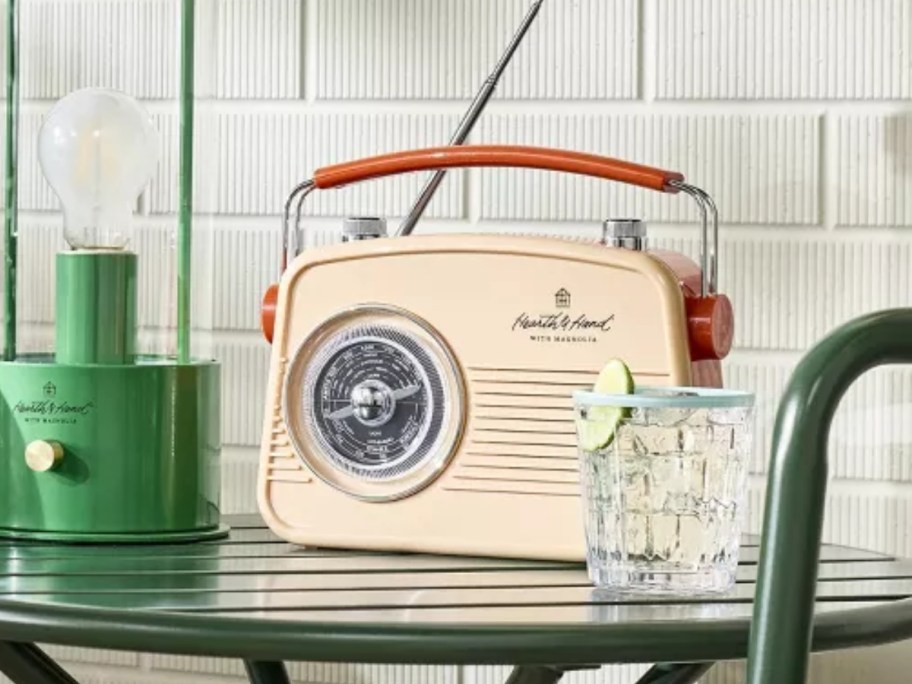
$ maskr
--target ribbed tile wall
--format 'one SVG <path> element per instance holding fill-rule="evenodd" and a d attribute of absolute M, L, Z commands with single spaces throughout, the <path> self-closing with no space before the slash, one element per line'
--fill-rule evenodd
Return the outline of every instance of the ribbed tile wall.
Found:
<path fill-rule="evenodd" d="M 845 237 L 835 238 L 823 231 L 789 239 L 790 230 L 778 231 L 770 234 L 729 233 L 720 251 L 720 279 L 726 291 L 732 292 L 737 305 L 737 343 L 741 347 L 759 350 L 805 350 L 832 328 L 875 307 L 888 308 L 908 303 L 908 293 L 912 292 L 912 274 L 907 266 L 912 262 L 912 243 L 897 232 L 885 238 Z"/>
<path fill-rule="evenodd" d="M 470 97 L 493 68 L 531 3 L 521 0 L 315 0 L 316 94 L 319 99 L 388 99 L 431 100 Z M 613 98 L 626 99 L 637 96 L 638 30 L 638 3 L 634 0 L 576 0 L 545 3 L 540 16 L 510 67 L 498 98 L 583 100 Z"/>
<path fill-rule="evenodd" d="M 140 658 L 138 654 L 120 651 L 106 651 L 94 649 L 83 649 L 71 647 L 51 646 L 46 649 L 48 654 L 54 658 L 74 663 L 99 663 L 127 667 L 134 667 L 139 664 Z"/>
<path fill-rule="evenodd" d="M 424 684 L 431 681 L 437 684 L 460 684 L 458 668 L 442 666 L 419 666 L 403 667 L 399 666 L 332 663 L 289 663 L 289 675 L 297 682 L 312 682 L 322 684 L 351 684 L 355 682 L 369 682 L 373 684 Z M 244 669 L 240 661 L 223 659 L 200 659 L 178 656 L 152 655 L 149 660 L 151 667 L 163 671 L 169 676 L 177 678 L 187 672 L 212 675 L 243 677 Z M 235 681 L 219 679 L 216 681 Z"/>
<path fill-rule="evenodd" d="M 200 167 L 195 200 L 200 211 L 257 217 L 281 215 L 287 196 L 296 185 L 312 176 L 319 167 L 343 160 L 375 155 L 402 149 L 445 144 L 459 118 L 440 114 L 401 115 L 392 113 L 313 113 L 299 107 L 286 112 L 260 108 L 253 112 L 224 108 L 218 113 L 207 113 L 207 119 L 197 127 Z M 404 216 L 421 186 L 423 176 L 411 174 L 354 185 L 340 190 L 315 193 L 303 207 L 306 216 L 339 216 L 352 211 L 390 216 Z M 171 213 L 176 211 L 179 158 L 173 148 L 165 154 L 149 190 L 153 213 Z M 463 172 L 454 171 L 426 211 L 429 218 L 459 218 L 465 215 L 462 187 Z M 176 113 L 158 117 L 163 138 L 176 143 L 178 126 Z"/>
<path fill-rule="evenodd" d="M 230 445 L 242 444 L 247 445 L 258 444 L 264 417 L 262 411 L 250 410 L 252 406 L 264 406 L 266 394 L 266 380 L 268 375 L 270 350 L 260 336 L 251 339 L 245 337 L 245 341 L 233 343 L 222 342 L 216 346 L 216 357 L 225 365 L 222 378 L 223 392 L 226 399 L 222 405 L 222 416 L 223 440 Z"/>
<path fill-rule="evenodd" d="M 276 217 L 265 227 L 251 228 L 236 220 L 221 226 L 216 236 L 215 249 L 216 253 L 213 289 L 221 295 L 215 299 L 215 309 L 213 313 L 215 327 L 228 330 L 245 330 L 258 331 L 260 325 L 259 308 L 266 287 L 279 279 L 281 263 L 281 221 Z"/>
<path fill-rule="evenodd" d="M 865 312 L 910 304 L 912 282 L 912 0 L 549 0 L 472 135 L 471 142 L 533 144 L 599 153 L 677 170 L 714 196 L 721 214 L 720 284 L 736 306 L 736 350 L 725 364 L 726 384 L 758 393 L 757 445 L 752 464 L 747 528 L 760 529 L 774 413 L 790 373 L 807 349 L 834 327 Z M 258 331 L 261 293 L 278 276 L 282 209 L 289 190 L 324 165 L 405 148 L 446 144 L 474 93 L 530 4 L 530 0 L 198 0 L 196 171 L 194 198 L 198 274 L 194 320 L 214 333 L 194 337 L 223 362 L 223 500 L 225 511 L 255 511 L 256 460 L 270 350 Z M 43 116 L 55 99 L 78 87 L 121 87 L 144 100 L 163 139 L 162 158 L 140 205 L 136 242 L 145 255 L 139 310 L 142 322 L 173 320 L 173 244 L 178 182 L 178 0 L 22 0 L 20 223 L 20 340 L 23 350 L 50 350 L 53 343 L 53 252 L 62 246 L 58 200 L 41 175 L 34 146 Z M 595 237 L 607 217 L 631 214 L 648 220 L 655 245 L 699 256 L 696 208 L 688 199 L 565 175 L 501 169 L 450 172 L 419 231 L 493 231 Z M 842 402 L 831 435 L 830 493 L 824 530 L 826 540 L 912 556 L 912 370 L 895 366 L 867 374 Z M 237 661 L 55 649 L 81 681 L 97 684 L 242 681 Z M 428 176 L 415 174 L 313 195 L 303 207 L 311 246 L 337 242 L 342 215 L 378 212 L 395 226 Z M 295 681 L 332 684 L 484 684 L 504 680 L 505 668 L 407 667 L 295 663 L 291 668 Z M 895 648 L 815 657 L 811 682 L 903 681 L 904 656 Z M 569 683 L 631 682 L 645 665 L 572 673 Z M 714 684 L 743 681 L 739 663 L 720 665 L 704 681 Z M 155 348 L 157 333 L 144 328 L 142 347 Z"/>
<path fill-rule="evenodd" d="M 177 96 L 177 76 L 179 72 L 179 32 L 175 30 L 179 3 L 172 0 L 133 0 L 129 2 L 112 2 L 108 0 L 28 0 L 21 3 L 20 30 L 27 39 L 21 53 L 22 97 L 29 99 L 56 99 L 75 89 L 88 86 L 117 88 L 146 99 L 163 99 Z"/>
<path fill-rule="evenodd" d="M 44 115 L 49 109 L 48 103 L 34 103 L 24 102 L 19 117 L 18 165 L 19 189 L 19 207 L 21 212 L 59 210 L 60 206 L 58 199 L 43 175 L 37 157 L 37 141 Z"/>
<path fill-rule="evenodd" d="M 624 682 L 635 682 L 650 666 L 638 665 L 626 665 L 609 668 L 597 669 L 586 669 L 568 673 L 561 681 L 566 684 L 599 684 L 606 681 L 606 673 L 613 681 Z M 465 673 L 464 684 L 501 684 L 506 681 L 511 669 L 507 667 L 467 667 Z"/>
<path fill-rule="evenodd" d="M 835 171 L 834 203 L 836 207 L 836 223 L 840 226 L 912 226 L 912 163 L 909 152 L 912 148 L 912 115 L 907 111 L 898 111 L 889 114 L 876 116 L 857 114 L 834 116 L 831 125 Z"/>
<path fill-rule="evenodd" d="M 303 4 L 297 0 L 218 0 L 214 6 L 215 21 L 214 32 L 217 68 L 214 87 L 216 97 L 230 99 L 297 99 L 303 95 L 304 44 L 300 37 L 303 27 Z"/>
<path fill-rule="evenodd" d="M 661 99 L 829 100 L 876 99 L 904 99 L 912 97 L 912 7 L 904 0 L 663 0 L 655 3 L 657 60 L 655 72 L 656 94 Z"/>
<path fill-rule="evenodd" d="M 148 100 L 166 100 L 178 97 L 180 68 L 179 33 L 176 29 L 181 0 L 76 0 L 25 0 L 21 5 L 20 32 L 29 39 L 21 54 L 22 97 L 39 100 L 59 98 L 74 89 L 90 86 L 118 88 Z M 197 22 L 212 40 L 200 41 L 196 53 L 197 93 L 224 99 L 294 99 L 302 96 L 304 62 L 302 53 L 303 3 L 298 0 L 201 0 L 197 3 Z"/>
<path fill-rule="evenodd" d="M 494 115 L 484 118 L 474 142 L 553 146 L 601 154 L 683 173 L 688 181 L 707 190 L 719 206 L 723 224 L 816 224 L 819 220 L 819 118 L 813 115 L 677 115 L 673 114 L 615 115 L 607 108 L 605 114 L 548 114 Z M 698 215 L 695 203 L 683 196 L 668 197 L 656 192 L 608 182 L 538 171 L 486 169 L 482 173 L 482 217 L 494 219 L 599 220 L 610 216 L 637 215 L 652 221 L 695 221 Z"/>

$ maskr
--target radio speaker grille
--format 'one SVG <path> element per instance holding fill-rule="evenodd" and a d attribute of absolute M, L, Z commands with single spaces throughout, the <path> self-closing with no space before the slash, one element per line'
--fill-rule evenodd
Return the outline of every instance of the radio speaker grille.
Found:
<path fill-rule="evenodd" d="M 579 494 L 577 449 L 573 416 L 572 392 L 590 387 L 599 370 L 561 370 L 473 367 L 467 373 L 471 408 L 468 441 L 446 486 L 451 491 L 573 497 Z"/>
<path fill-rule="evenodd" d="M 313 479 L 308 472 L 304 469 L 291 444 L 282 415 L 280 394 L 273 397 L 274 404 L 269 436 L 269 459 L 267 469 L 267 477 L 269 481 L 302 483 L 306 484 L 311 483 Z M 279 368 L 278 388 L 282 386 L 287 368 L 287 359 L 282 359 Z"/>

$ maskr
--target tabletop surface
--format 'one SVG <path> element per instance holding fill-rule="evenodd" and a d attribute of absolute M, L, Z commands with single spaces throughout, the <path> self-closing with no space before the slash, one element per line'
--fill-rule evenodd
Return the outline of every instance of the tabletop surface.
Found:
<path fill-rule="evenodd" d="M 493 662 L 502 657 L 535 661 L 564 638 L 580 652 L 567 653 L 565 663 L 587 660 L 583 644 L 599 647 L 638 636 L 659 649 L 686 634 L 693 643 L 709 639 L 715 644 L 701 647 L 714 657 L 739 656 L 746 647 L 759 552 L 757 537 L 744 537 L 736 588 L 724 595 L 698 599 L 623 596 L 593 589 L 582 564 L 307 549 L 285 543 L 268 530 L 257 515 L 228 517 L 230 537 L 212 542 L 163 546 L 64 546 L 42 543 L 0 543 L 0 638 L 42 639 L 87 646 L 113 643 L 140 650 L 156 626 L 170 634 L 155 633 L 151 650 L 245 655 L 246 638 L 252 655 L 304 659 L 312 653 L 325 659 L 402 660 L 394 654 L 410 645 L 416 662 L 461 662 L 460 650 L 475 644 L 473 662 Z M 865 550 L 829 545 L 822 547 L 817 600 L 819 649 L 842 644 L 889 640 L 887 632 L 912 626 L 912 583 L 912 562 Z M 674 655 L 640 647 L 637 657 Z M 497 651 L 477 653 L 479 642 Z M 47 631 L 32 635 L 37 622 Z"/>

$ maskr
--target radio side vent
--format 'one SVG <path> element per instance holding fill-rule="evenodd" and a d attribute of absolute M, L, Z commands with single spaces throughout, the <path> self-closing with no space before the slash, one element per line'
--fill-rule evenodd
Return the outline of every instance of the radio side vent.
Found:
<path fill-rule="evenodd" d="M 483 493 L 509 493 L 518 495 L 577 496 L 579 492 L 577 448 L 573 413 L 572 392 L 590 387 L 599 370 L 563 370 L 473 367 L 467 373 L 471 417 L 465 447 L 446 485 L 447 490 Z"/>
<path fill-rule="evenodd" d="M 302 465 L 295 452 L 290 440 L 282 414 L 280 396 L 275 396 L 274 401 L 269 441 L 269 457 L 267 479 L 271 481 L 303 483 L 312 483 L 312 478 Z M 280 364 L 279 369 L 280 376 L 277 384 L 280 388 L 284 380 L 285 372 L 287 368 L 287 360 L 283 359 Z"/>

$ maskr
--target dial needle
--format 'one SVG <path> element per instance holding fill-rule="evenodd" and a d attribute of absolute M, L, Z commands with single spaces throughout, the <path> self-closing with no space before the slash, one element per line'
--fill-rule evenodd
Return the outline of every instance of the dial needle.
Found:
<path fill-rule="evenodd" d="M 392 396 L 396 401 L 408 398 L 418 393 L 421 389 L 420 385 L 414 384 L 416 385 L 410 385 L 393 391 Z"/>
<path fill-rule="evenodd" d="M 330 420 L 341 420 L 349 417 L 354 414 L 355 407 L 350 403 L 349 405 L 332 413 L 328 414 L 327 418 Z"/>
<path fill-rule="evenodd" d="M 415 384 L 396 389 L 392 393 L 392 398 L 397 401 L 409 398 L 421 391 L 421 385 Z M 353 415 L 356 408 L 353 402 L 349 405 L 332 413 L 328 414 L 327 418 L 330 420 L 340 420 L 345 419 Z"/>

